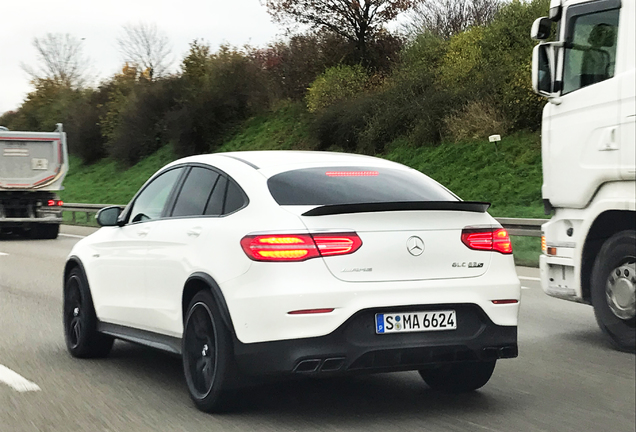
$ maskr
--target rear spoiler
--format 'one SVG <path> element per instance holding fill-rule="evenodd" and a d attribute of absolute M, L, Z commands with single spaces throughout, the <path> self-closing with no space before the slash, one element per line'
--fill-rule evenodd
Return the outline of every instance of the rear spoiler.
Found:
<path fill-rule="evenodd" d="M 438 211 L 458 211 L 484 213 L 489 209 L 491 203 L 483 202 L 459 201 L 406 201 L 404 202 L 388 202 L 366 203 L 346 204 L 326 205 L 317 207 L 302 214 L 302 216 L 317 216 L 343 214 L 362 213 L 397 211 L 417 211 L 421 210 Z"/>

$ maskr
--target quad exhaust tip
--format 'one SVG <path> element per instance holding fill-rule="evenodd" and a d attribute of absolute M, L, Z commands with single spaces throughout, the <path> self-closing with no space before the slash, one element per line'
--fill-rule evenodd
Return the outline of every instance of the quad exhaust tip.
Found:
<path fill-rule="evenodd" d="M 292 372 L 299 373 L 334 372 L 341 370 L 343 366 L 345 361 L 345 357 L 337 357 L 339 358 L 317 359 L 309 359 L 300 361 L 296 366 Z"/>

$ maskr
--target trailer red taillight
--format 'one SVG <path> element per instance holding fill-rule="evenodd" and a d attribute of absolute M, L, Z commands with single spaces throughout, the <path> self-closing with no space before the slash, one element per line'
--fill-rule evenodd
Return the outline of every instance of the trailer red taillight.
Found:
<path fill-rule="evenodd" d="M 329 234 L 306 234 L 290 235 L 286 234 L 258 235 L 249 235 L 243 238 L 240 243 L 244 251 L 249 258 L 256 261 L 291 262 L 303 261 L 321 256 L 346 255 L 354 252 L 363 244 L 356 233 L 343 233 Z"/>
<path fill-rule="evenodd" d="M 502 228 L 466 228 L 462 231 L 461 240 L 468 248 L 475 250 L 496 251 L 505 254 L 512 254 L 512 245 L 507 231 Z"/>

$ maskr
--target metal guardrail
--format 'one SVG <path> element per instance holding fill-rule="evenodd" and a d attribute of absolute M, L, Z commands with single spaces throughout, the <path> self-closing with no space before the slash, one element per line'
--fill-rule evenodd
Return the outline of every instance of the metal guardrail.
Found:
<path fill-rule="evenodd" d="M 541 225 L 548 221 L 548 219 L 511 218 L 496 218 L 499 223 L 505 228 L 507 229 L 510 235 L 520 236 L 541 237 Z M 101 209 L 112 204 L 92 204 L 70 203 L 64 203 L 62 207 L 64 211 L 72 212 L 72 222 L 76 224 L 76 213 L 85 213 L 87 222 L 90 221 L 91 214 L 95 214 Z"/>
<path fill-rule="evenodd" d="M 72 203 L 65 203 L 62 205 L 62 209 L 72 213 L 72 222 L 73 224 L 77 223 L 76 217 L 76 213 L 85 213 L 86 217 L 86 222 L 89 223 L 90 221 L 91 214 L 96 214 L 100 210 L 105 207 L 111 206 L 108 204 L 94 204 Z"/>
<path fill-rule="evenodd" d="M 496 218 L 501 225 L 508 230 L 509 234 L 515 236 L 520 236 L 541 237 L 541 226 L 550 219 L 547 219 L 513 218 Z"/>

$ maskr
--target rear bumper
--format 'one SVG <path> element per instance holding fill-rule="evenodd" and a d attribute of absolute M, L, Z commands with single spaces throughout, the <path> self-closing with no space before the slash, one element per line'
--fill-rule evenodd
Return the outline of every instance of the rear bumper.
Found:
<path fill-rule="evenodd" d="M 32 225 L 41 224 L 61 224 L 63 221 L 62 213 L 60 210 L 59 214 L 49 213 L 43 217 L 25 218 L 0 218 L 0 227 L 10 228 L 13 227 L 28 227 Z"/>
<path fill-rule="evenodd" d="M 235 356 L 239 367 L 245 374 L 332 374 L 416 370 L 448 362 L 481 361 L 517 357 L 517 326 L 500 326 L 493 323 L 482 309 L 473 304 L 448 304 L 444 305 L 427 305 L 363 310 L 354 315 L 331 334 L 320 337 L 249 344 L 244 344 L 235 339 Z M 375 312 L 404 312 L 416 310 L 442 310 L 451 308 L 457 311 L 457 330 L 376 335 L 375 330 Z"/>

